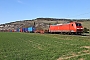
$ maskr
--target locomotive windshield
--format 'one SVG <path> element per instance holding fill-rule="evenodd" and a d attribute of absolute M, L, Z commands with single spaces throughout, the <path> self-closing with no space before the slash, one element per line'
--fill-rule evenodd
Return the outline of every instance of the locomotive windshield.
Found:
<path fill-rule="evenodd" d="M 76 23 L 76 26 L 83 26 L 79 23 Z"/>

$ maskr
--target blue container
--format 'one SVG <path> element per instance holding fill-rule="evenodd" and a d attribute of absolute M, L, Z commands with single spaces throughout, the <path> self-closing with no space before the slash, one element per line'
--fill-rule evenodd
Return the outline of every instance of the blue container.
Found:
<path fill-rule="evenodd" d="M 12 30 L 9 31 L 12 32 Z"/>
<path fill-rule="evenodd" d="M 21 29 L 17 28 L 16 32 L 20 32 L 20 30 Z"/>
<path fill-rule="evenodd" d="M 22 31 L 25 32 L 25 28 L 22 28 Z"/>
<path fill-rule="evenodd" d="M 35 28 L 33 27 L 28 27 L 28 32 L 34 32 L 35 30 Z"/>
<path fill-rule="evenodd" d="M 28 32 L 28 28 L 23 28 L 22 31 L 24 32 Z"/>
<path fill-rule="evenodd" d="M 25 32 L 28 32 L 28 28 L 25 28 Z"/>

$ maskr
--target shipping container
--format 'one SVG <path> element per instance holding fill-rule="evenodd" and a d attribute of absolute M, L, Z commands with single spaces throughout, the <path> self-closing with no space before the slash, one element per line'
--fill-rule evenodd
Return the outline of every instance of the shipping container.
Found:
<path fill-rule="evenodd" d="M 25 28 L 25 32 L 28 32 L 28 28 Z"/>
<path fill-rule="evenodd" d="M 22 28 L 22 31 L 25 32 L 25 28 Z"/>
<path fill-rule="evenodd" d="M 23 32 L 28 32 L 28 28 L 23 28 Z"/>
<path fill-rule="evenodd" d="M 12 32 L 12 30 L 9 30 L 9 32 Z"/>
<path fill-rule="evenodd" d="M 34 32 L 35 30 L 35 28 L 33 27 L 28 27 L 28 32 Z"/>
<path fill-rule="evenodd" d="M 23 32 L 23 30 L 24 29 L 20 28 L 20 32 Z"/>
<path fill-rule="evenodd" d="M 20 32 L 20 29 L 18 28 L 17 27 L 16 32 Z"/>

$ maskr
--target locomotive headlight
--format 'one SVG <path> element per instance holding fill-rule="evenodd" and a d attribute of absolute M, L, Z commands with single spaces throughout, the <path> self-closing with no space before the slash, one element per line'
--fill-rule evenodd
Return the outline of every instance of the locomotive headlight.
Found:
<path fill-rule="evenodd" d="M 84 28 L 79 28 L 82 29 Z"/>
<path fill-rule="evenodd" d="M 79 29 L 84 29 L 82 28 L 76 28 Z"/>
<path fill-rule="evenodd" d="M 81 28 L 76 28 L 79 29 Z"/>

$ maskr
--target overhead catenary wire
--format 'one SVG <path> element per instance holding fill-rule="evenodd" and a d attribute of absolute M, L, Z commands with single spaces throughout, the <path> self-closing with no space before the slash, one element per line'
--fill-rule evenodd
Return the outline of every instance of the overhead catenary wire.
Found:
<path fill-rule="evenodd" d="M 85 12 L 87 13 L 84 13 L 76 15 L 70 16 L 72 17 L 76 17 L 88 14 L 90 14 L 90 12 Z M 66 17 L 69 18 L 71 17 Z"/>

